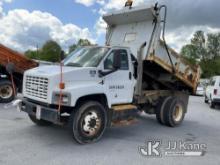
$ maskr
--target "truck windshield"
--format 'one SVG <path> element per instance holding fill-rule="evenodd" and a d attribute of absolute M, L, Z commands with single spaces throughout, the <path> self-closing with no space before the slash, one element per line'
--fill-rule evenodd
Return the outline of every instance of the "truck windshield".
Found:
<path fill-rule="evenodd" d="M 64 61 L 64 65 L 66 66 L 81 67 L 97 67 L 100 62 L 109 50 L 109 48 L 99 47 L 83 47 L 85 48 L 80 48 L 71 53 Z"/>

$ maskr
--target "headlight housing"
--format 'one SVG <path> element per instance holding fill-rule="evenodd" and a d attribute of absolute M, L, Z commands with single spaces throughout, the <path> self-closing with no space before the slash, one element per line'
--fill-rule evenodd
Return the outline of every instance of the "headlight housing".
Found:
<path fill-rule="evenodd" d="M 52 103 L 58 105 L 60 101 L 60 99 L 61 97 L 61 105 L 70 106 L 71 104 L 71 94 L 69 93 L 62 93 L 62 96 L 60 97 L 60 93 L 58 92 L 54 92 L 53 95 L 52 99 Z"/>

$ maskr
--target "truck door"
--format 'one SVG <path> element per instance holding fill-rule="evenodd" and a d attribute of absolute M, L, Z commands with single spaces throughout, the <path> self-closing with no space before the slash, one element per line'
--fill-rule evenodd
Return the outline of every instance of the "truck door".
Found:
<path fill-rule="evenodd" d="M 131 103 L 133 99 L 134 85 L 134 80 L 132 72 L 131 59 L 132 58 L 128 55 L 128 51 L 125 49 L 115 49 L 110 52 L 110 53 L 106 58 L 104 61 L 104 70 L 107 71 L 112 70 L 113 68 L 113 57 L 117 50 L 117 54 L 121 56 L 121 68 L 115 72 L 106 76 L 104 79 L 105 88 L 109 98 L 111 98 L 111 100 L 112 104 Z"/>

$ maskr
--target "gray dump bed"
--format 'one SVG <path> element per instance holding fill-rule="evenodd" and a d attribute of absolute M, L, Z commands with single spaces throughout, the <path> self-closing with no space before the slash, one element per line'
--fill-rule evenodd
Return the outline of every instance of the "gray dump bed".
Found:
<path fill-rule="evenodd" d="M 149 7 L 145 7 L 141 7 L 131 8 L 127 7 L 119 11 L 116 11 L 108 14 L 103 17 L 108 26 L 106 37 L 106 45 L 114 46 L 118 46 L 129 47 L 133 55 L 137 58 L 139 49 L 142 44 L 146 42 L 146 45 L 143 50 L 143 60 L 145 64 L 144 70 L 143 72 L 152 77 L 156 79 L 169 88 L 173 86 L 177 81 L 184 89 L 188 89 L 192 92 L 195 92 L 200 76 L 200 71 L 199 67 L 190 66 L 190 64 L 183 59 L 182 59 L 180 55 L 170 48 L 169 49 L 171 61 L 165 48 L 164 43 L 160 38 L 161 34 L 161 23 L 158 23 L 155 27 L 153 21 L 156 17 L 158 22 L 160 22 L 160 16 L 158 12 L 157 15 L 153 7 L 147 6 Z M 168 79 L 169 75 L 173 76 L 172 78 Z M 172 71 L 175 66 L 175 73 Z M 155 72 L 160 72 L 161 74 L 159 75 Z M 152 71 L 152 67 L 154 68 Z"/>

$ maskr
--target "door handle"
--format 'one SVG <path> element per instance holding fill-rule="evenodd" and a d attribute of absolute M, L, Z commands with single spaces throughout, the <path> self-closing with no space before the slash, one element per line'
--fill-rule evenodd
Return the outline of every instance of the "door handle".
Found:
<path fill-rule="evenodd" d="M 129 80 L 133 79 L 132 78 L 132 74 L 133 73 L 129 72 Z"/>

